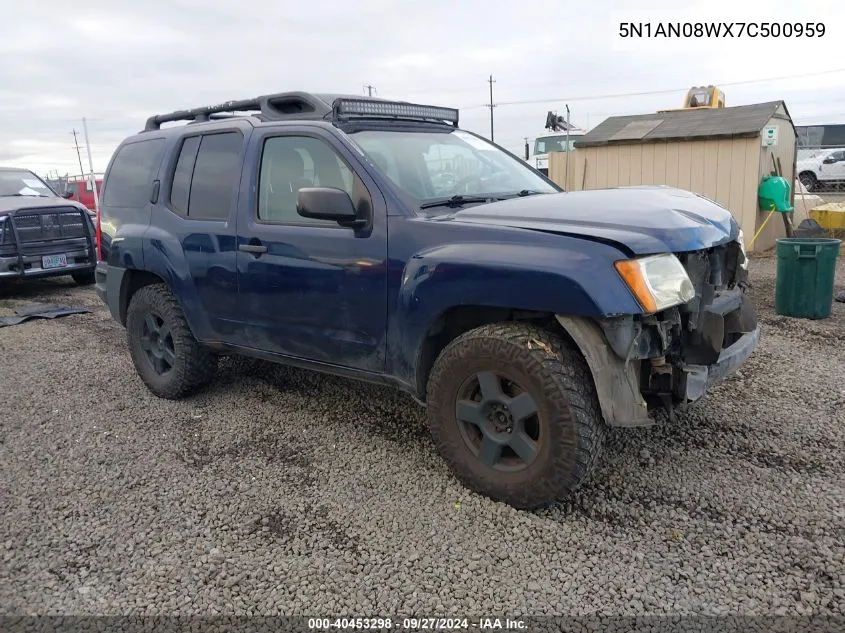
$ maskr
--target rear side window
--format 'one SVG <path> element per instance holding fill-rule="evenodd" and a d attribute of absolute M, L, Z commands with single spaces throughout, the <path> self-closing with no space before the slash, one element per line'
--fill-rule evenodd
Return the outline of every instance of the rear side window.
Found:
<path fill-rule="evenodd" d="M 228 218 L 232 201 L 232 195 L 240 176 L 240 155 L 243 142 L 243 137 L 240 132 L 226 132 L 186 138 L 183 143 L 175 166 L 169 199 L 171 209 L 177 214 L 195 219 L 224 220 Z"/>
<path fill-rule="evenodd" d="M 164 139 L 157 138 L 132 143 L 124 145 L 118 150 L 109 172 L 104 194 L 103 204 L 116 207 L 142 207 L 149 203 L 154 175 L 159 163 L 164 145 Z"/>
<path fill-rule="evenodd" d="M 171 186 L 170 205 L 173 211 L 180 215 L 187 215 L 189 194 L 193 170 L 200 141 L 200 137 L 189 137 L 184 140 L 175 169 Z"/>

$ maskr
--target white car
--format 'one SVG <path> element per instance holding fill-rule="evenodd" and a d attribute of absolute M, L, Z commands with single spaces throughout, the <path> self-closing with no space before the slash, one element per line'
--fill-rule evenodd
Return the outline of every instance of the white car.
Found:
<path fill-rule="evenodd" d="M 799 160 L 797 164 L 797 170 L 799 179 L 810 192 L 845 182 L 845 149 L 830 149 L 822 152 L 810 158 Z"/>

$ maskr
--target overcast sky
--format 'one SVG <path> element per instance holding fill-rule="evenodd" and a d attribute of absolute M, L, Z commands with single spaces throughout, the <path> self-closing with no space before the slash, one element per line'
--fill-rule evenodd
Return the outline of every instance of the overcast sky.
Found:
<path fill-rule="evenodd" d="M 729 106 L 784 99 L 796 124 L 845 122 L 845 5 L 837 1 L 727 0 L 657 2 L 598 0 L 568 3 L 526 0 L 352 0 L 345 2 L 138 0 L 134 3 L 96 0 L 81 3 L 43 0 L 5 3 L 0 34 L 0 165 L 26 166 L 40 173 L 80 171 L 71 130 L 82 132 L 82 116 L 87 117 L 95 171 L 102 171 L 120 139 L 138 130 L 150 114 L 287 90 L 304 90 L 363 93 L 365 84 L 374 85 L 377 96 L 461 107 L 461 126 L 489 136 L 488 75 L 494 75 L 495 141 L 521 153 L 524 138 L 541 134 L 548 109 L 563 113 L 568 102 L 573 124 L 592 128 L 609 115 L 652 112 L 660 108 L 679 107 L 688 87 L 712 83 L 722 86 Z M 824 37 L 781 38 L 620 39 L 619 21 L 655 22 L 670 21 L 824 23 Z M 605 98 L 587 98 L 663 90 L 662 94 Z M 740 83 L 775 77 L 786 79 Z"/>

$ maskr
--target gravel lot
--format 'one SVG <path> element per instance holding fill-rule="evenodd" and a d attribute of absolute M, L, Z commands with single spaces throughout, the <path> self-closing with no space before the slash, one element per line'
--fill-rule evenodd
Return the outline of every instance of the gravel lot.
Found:
<path fill-rule="evenodd" d="M 813 322 L 777 317 L 773 310 L 774 258 L 752 260 L 752 278 L 764 328 L 761 346 L 739 375 L 713 391 L 706 402 L 671 425 L 648 430 L 614 431 L 604 459 L 590 485 L 564 506 L 535 513 L 521 512 L 465 491 L 432 450 L 421 408 L 391 390 L 250 361 L 225 361 L 213 390 L 177 404 L 151 397 L 132 368 L 121 328 L 111 319 L 92 291 L 58 279 L 0 290 L 0 314 L 31 300 L 91 306 L 94 313 L 0 328 L 0 506 L 0 609 L 7 614 L 42 613 L 106 614 L 239 613 L 374 615 L 721 613 L 748 614 L 845 614 L 845 304 L 835 304 L 832 318 Z M 839 259 L 837 290 L 845 289 L 845 258 Z"/>

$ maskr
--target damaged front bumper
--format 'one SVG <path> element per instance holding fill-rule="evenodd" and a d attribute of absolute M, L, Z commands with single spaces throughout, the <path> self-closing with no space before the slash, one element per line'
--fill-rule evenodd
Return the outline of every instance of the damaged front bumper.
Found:
<path fill-rule="evenodd" d="M 640 320 L 625 316 L 596 321 L 586 318 L 557 315 L 557 320 L 580 348 L 592 373 L 605 422 L 611 426 L 649 426 L 655 422 L 649 412 L 657 406 L 669 408 L 670 412 L 701 399 L 710 387 L 736 372 L 753 352 L 762 334 L 752 304 L 741 289 L 720 291 L 702 311 L 694 331 L 690 331 L 689 321 L 681 319 L 678 310 L 672 310 Z"/>
<path fill-rule="evenodd" d="M 742 335 L 738 340 L 721 352 L 717 361 L 710 365 L 684 365 L 682 368 L 686 376 L 684 393 L 685 399 L 688 403 L 694 402 L 702 398 L 710 387 L 735 373 L 753 352 L 759 341 L 761 334 L 761 329 L 758 325 L 753 331 Z"/>

